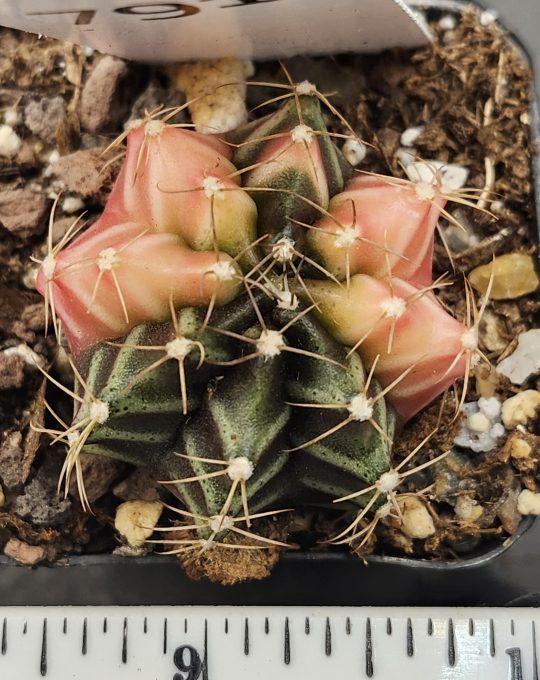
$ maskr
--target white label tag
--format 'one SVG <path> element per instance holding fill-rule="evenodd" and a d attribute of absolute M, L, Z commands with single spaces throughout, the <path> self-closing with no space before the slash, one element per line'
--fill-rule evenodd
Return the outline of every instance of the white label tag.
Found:
<path fill-rule="evenodd" d="M 304 53 L 318 54 L 349 51 L 370 52 L 397 46 L 410 47 L 429 42 L 429 32 L 422 20 L 410 10 L 402 0 L 189 0 L 185 3 L 122 0 L 0 0 L 0 24 L 90 46 L 100 51 L 131 59 L 152 62 L 161 62 L 233 56 L 248 58 L 284 57 Z"/>

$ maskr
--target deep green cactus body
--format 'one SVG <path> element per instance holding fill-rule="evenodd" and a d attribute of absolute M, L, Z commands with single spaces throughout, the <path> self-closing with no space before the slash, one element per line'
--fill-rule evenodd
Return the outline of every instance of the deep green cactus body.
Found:
<path fill-rule="evenodd" d="M 288 338 L 298 347 L 331 360 L 335 363 L 306 356 L 295 357 L 294 364 L 288 374 L 286 389 L 290 400 L 299 404 L 343 405 L 343 409 L 337 410 L 296 407 L 291 421 L 290 438 L 293 446 L 298 447 L 336 426 L 350 416 L 347 407 L 355 396 L 364 393 L 366 379 L 365 370 L 357 353 L 348 354 L 348 349 L 334 340 L 310 313 L 298 320 L 288 331 Z M 331 499 L 339 498 L 372 483 L 391 467 L 391 445 L 397 416 L 382 398 L 373 404 L 373 419 L 386 436 L 382 436 L 370 423 L 352 420 L 340 430 L 317 442 L 291 454 L 294 458 L 298 483 Z M 373 378 L 366 396 L 375 399 L 381 388 Z M 278 310 L 279 321 L 286 321 L 292 313 Z M 366 502 L 363 495 L 359 502 Z"/>

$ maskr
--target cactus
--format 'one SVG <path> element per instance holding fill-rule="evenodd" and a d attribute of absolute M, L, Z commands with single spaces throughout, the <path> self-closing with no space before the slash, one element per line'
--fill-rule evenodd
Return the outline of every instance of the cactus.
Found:
<path fill-rule="evenodd" d="M 154 113 L 128 131 L 126 157 L 102 217 L 82 234 L 72 231 L 42 262 L 37 285 L 49 304 L 54 323 L 67 336 L 77 385 L 68 391 L 76 405 L 74 423 L 54 434 L 69 447 L 61 478 L 67 485 L 76 473 L 82 504 L 87 507 L 80 465 L 81 452 L 96 453 L 150 468 L 179 502 L 180 525 L 162 528 L 170 537 L 156 540 L 187 559 L 223 546 L 257 550 L 287 546 L 266 531 L 265 520 L 286 509 L 319 504 L 356 512 L 354 521 L 334 540 L 354 546 L 372 530 L 375 522 L 398 508 L 394 490 L 407 473 L 393 467 L 392 441 L 405 422 L 464 374 L 477 354 L 474 333 L 447 313 L 433 291 L 445 282 L 431 280 L 434 231 L 449 194 L 436 182 L 415 184 L 398 178 L 355 174 L 333 142 L 337 134 L 328 132 L 321 107 L 328 102 L 313 86 L 303 83 L 292 87 L 277 111 L 222 138 L 171 125 Z"/>

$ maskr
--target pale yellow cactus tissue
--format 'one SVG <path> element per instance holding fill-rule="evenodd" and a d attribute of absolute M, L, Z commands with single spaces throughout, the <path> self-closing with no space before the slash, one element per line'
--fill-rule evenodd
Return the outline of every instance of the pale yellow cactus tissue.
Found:
<path fill-rule="evenodd" d="M 230 131 L 247 121 L 246 94 L 246 78 L 252 74 L 252 66 L 250 62 L 233 58 L 224 58 L 220 59 L 168 66 L 167 71 L 174 85 L 185 93 L 193 122 L 197 131 L 204 133 L 222 133 Z"/>

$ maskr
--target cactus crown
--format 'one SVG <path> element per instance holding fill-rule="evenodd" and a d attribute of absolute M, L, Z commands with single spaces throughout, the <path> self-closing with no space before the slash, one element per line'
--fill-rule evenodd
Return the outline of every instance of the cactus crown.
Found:
<path fill-rule="evenodd" d="M 326 98 L 306 82 L 290 86 L 278 110 L 223 137 L 199 133 L 167 122 L 172 114 L 152 114 L 125 133 L 128 151 L 101 219 L 79 235 L 76 224 L 43 261 L 37 284 L 48 302 L 56 330 L 60 325 L 70 345 L 77 386 L 68 391 L 78 406 L 72 425 L 55 434 L 69 446 L 61 478 L 66 482 L 76 473 L 82 502 L 87 507 L 80 465 L 81 452 L 91 452 L 150 467 L 182 504 L 177 510 L 181 520 L 174 537 L 157 540 L 186 557 L 217 546 L 260 549 L 287 545 L 266 529 L 277 508 L 338 503 L 355 518 L 333 541 L 361 547 L 379 518 L 401 513 L 396 493 L 426 439 L 397 467 L 392 462 L 394 431 L 464 374 L 477 355 L 477 314 L 467 329 L 442 307 L 432 291 L 446 282 L 431 280 L 434 231 L 447 199 L 469 201 L 444 187 L 435 172 L 432 183 L 415 183 L 392 177 L 355 172 L 335 145 L 338 138 L 356 139 L 353 129 L 339 121 L 344 134 L 326 130 Z"/>

